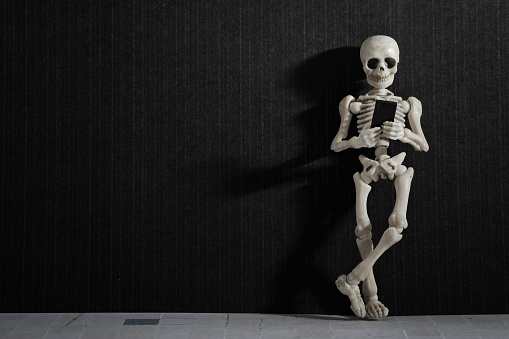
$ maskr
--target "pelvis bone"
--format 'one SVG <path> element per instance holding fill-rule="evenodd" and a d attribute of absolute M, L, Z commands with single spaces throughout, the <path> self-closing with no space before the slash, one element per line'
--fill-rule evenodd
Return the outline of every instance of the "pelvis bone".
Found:
<path fill-rule="evenodd" d="M 403 152 L 393 157 L 389 157 L 388 155 L 382 155 L 377 158 L 377 160 L 372 160 L 362 155 L 359 156 L 359 159 L 363 166 L 363 170 L 374 182 L 378 182 L 379 178 L 393 180 L 399 165 L 401 165 L 407 153 Z"/>

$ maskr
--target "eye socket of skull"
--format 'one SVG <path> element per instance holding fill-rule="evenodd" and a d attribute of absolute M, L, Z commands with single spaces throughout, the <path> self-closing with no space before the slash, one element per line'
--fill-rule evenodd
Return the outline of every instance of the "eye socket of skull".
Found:
<path fill-rule="evenodd" d="M 372 59 L 370 59 L 367 63 L 367 67 L 370 69 L 374 69 L 378 66 L 379 62 L 379 60 L 374 58 Z"/>
<path fill-rule="evenodd" d="M 397 64 L 396 60 L 392 58 L 386 58 L 385 61 L 387 65 L 388 68 L 391 69 Z"/>

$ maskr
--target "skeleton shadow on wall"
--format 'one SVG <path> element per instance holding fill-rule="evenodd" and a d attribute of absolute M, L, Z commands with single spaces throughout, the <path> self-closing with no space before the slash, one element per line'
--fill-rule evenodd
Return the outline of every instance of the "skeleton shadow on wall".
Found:
<path fill-rule="evenodd" d="M 359 48 L 345 47 L 323 52 L 306 60 L 295 69 L 289 85 L 305 98 L 310 108 L 298 114 L 298 121 L 306 136 L 304 152 L 298 159 L 294 159 L 293 167 L 285 165 L 284 171 L 299 173 L 305 179 L 304 196 L 306 207 L 303 211 L 302 224 L 296 226 L 299 231 L 295 246 L 289 251 L 289 255 L 281 262 L 278 272 L 282 272 L 276 282 L 276 296 L 269 308 L 269 312 L 282 313 L 286 312 L 305 313 L 349 314 L 349 304 L 341 296 L 334 285 L 334 281 L 341 270 L 351 265 L 343 256 L 335 255 L 345 251 L 356 253 L 347 249 L 352 243 L 350 236 L 353 226 L 338 223 L 348 211 L 354 208 L 355 192 L 352 176 L 359 168 L 357 151 L 353 150 L 336 154 L 330 150 L 330 144 L 338 129 L 340 120 L 337 107 L 340 100 L 348 94 L 357 95 L 365 92 L 364 76 L 359 60 Z M 316 305 L 305 305 L 306 300 L 313 300 Z M 332 249 L 330 239 L 339 239 L 339 243 L 334 243 Z M 355 124 L 352 124 L 351 133 L 355 133 Z"/>
<path fill-rule="evenodd" d="M 227 186 L 230 194 L 239 195 L 246 195 L 271 188 L 289 181 L 304 183 L 296 194 L 298 202 L 304 206 L 299 217 L 300 224 L 294 226 L 297 236 L 287 251 L 288 255 L 278 262 L 276 281 L 268 283 L 264 291 L 266 296 L 275 296 L 265 307 L 264 312 L 277 313 L 307 313 L 350 314 L 349 304 L 336 289 L 334 282 L 341 271 L 347 271 L 353 261 L 342 253 L 357 253 L 353 236 L 354 224 L 339 224 L 339 220 L 349 211 L 354 208 L 355 198 L 355 189 L 352 177 L 355 172 L 362 169 L 358 160 L 359 150 L 347 150 L 336 154 L 330 150 L 330 144 L 339 127 L 338 103 L 345 96 L 350 94 L 356 97 L 369 91 L 359 59 L 359 47 L 344 47 L 323 52 L 304 61 L 293 70 L 287 86 L 305 99 L 307 104 L 311 108 L 297 114 L 298 123 L 306 139 L 301 140 L 303 150 L 301 155 L 271 168 L 258 169 L 242 168 L 240 177 L 234 178 Z M 339 238 L 340 242 L 332 245 L 336 248 L 324 248 L 330 246 L 330 240 Z M 352 123 L 350 132 L 353 136 L 356 132 L 356 123 Z M 241 191 L 235 192 L 230 191 L 242 187 Z M 325 257 L 324 252 L 335 257 Z M 327 263 L 331 263 L 334 268 L 327 267 Z M 311 304 L 306 300 L 314 300 Z"/>

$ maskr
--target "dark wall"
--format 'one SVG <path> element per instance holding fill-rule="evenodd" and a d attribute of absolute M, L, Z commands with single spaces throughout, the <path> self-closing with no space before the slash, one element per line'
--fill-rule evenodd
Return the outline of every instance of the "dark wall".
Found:
<path fill-rule="evenodd" d="M 1 183 L 0 308 L 2 312 L 152 311 L 171 312 L 261 312 L 350 314 L 348 299 L 335 290 L 334 281 L 339 274 L 348 273 L 359 261 L 354 233 L 355 223 L 353 173 L 360 169 L 355 149 L 336 154 L 328 149 L 339 125 L 338 102 L 347 94 L 359 95 L 368 91 L 358 56 L 360 43 L 370 35 L 387 34 L 399 41 L 401 60 L 392 91 L 403 97 L 416 96 L 423 104 L 422 125 L 431 149 L 428 153 L 415 152 L 409 145 L 395 144 L 391 152 L 407 151 L 405 164 L 416 169 L 408 211 L 409 226 L 400 242 L 383 255 L 375 267 L 380 299 L 396 314 L 509 313 L 509 260 L 506 247 L 509 243 L 508 109 L 509 105 L 509 3 L 502 1 L 377 1 L 283 1 L 143 1 L 49 2 L 8 1 L 3 4 L 2 137 Z M 376 239 L 383 233 L 396 196 L 390 180 L 374 184 L 368 205 Z"/>

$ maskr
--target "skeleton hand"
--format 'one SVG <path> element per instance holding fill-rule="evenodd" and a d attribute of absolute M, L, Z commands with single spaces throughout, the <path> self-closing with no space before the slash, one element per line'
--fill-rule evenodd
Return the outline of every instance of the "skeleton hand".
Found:
<path fill-rule="evenodd" d="M 382 129 L 383 135 L 393 140 L 399 140 L 399 139 L 404 137 L 404 127 L 401 123 L 393 121 L 385 121 L 382 126 Z"/>
<path fill-rule="evenodd" d="M 380 136 L 382 131 L 380 127 L 370 128 L 368 129 L 369 124 L 366 124 L 366 125 L 361 131 L 357 139 L 358 148 L 371 148 L 375 146 L 380 139 Z"/>

